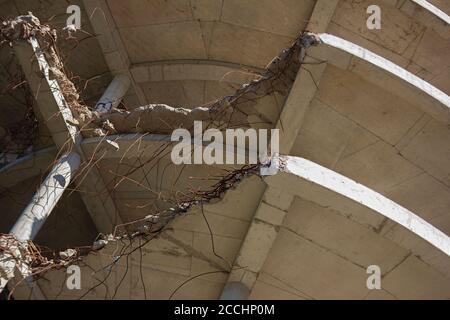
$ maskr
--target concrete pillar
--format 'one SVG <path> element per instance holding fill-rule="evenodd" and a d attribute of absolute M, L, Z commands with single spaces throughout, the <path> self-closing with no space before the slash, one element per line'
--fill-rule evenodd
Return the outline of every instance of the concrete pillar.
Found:
<path fill-rule="evenodd" d="M 225 286 L 221 295 L 220 300 L 247 300 L 250 294 L 250 290 L 242 283 L 240 282 L 227 282 Z"/>
<path fill-rule="evenodd" d="M 28 205 L 23 211 L 10 232 L 20 241 L 25 241 L 34 239 L 34 238 L 61 197 L 80 165 L 80 156 L 74 152 L 65 154 L 59 159 L 37 191 Z"/>
<path fill-rule="evenodd" d="M 121 74 L 117 74 L 114 78 L 109 85 L 102 96 L 97 103 L 94 110 L 100 113 L 104 113 L 109 112 L 113 108 L 117 107 L 122 100 L 129 88 L 131 83 L 130 79 L 127 75 Z"/>

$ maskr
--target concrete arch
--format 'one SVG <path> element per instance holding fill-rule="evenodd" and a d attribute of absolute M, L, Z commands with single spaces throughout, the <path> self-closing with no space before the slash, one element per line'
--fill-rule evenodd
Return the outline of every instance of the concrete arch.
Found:
<path fill-rule="evenodd" d="M 341 209 L 352 214 L 357 212 L 363 208 L 368 209 L 373 213 L 380 214 L 399 224 L 430 243 L 450 257 L 450 237 L 414 213 L 396 203 L 377 192 L 342 175 L 308 160 L 299 157 L 285 156 L 280 156 L 279 161 L 279 168 L 280 172 L 277 175 L 266 177 L 265 180 L 269 185 L 286 190 L 293 194 L 320 204 L 326 206 L 331 206 L 337 209 Z M 342 198 L 336 199 L 335 194 L 338 194 Z"/>
<path fill-rule="evenodd" d="M 382 87 L 391 92 L 395 92 L 399 96 L 418 107 L 439 121 L 450 125 L 450 98 L 447 94 L 403 68 L 375 53 L 356 44 L 331 34 L 321 33 L 319 39 L 332 50 L 328 52 L 324 51 L 320 45 L 313 52 L 313 56 L 326 60 L 340 68 L 347 68 L 352 57 L 360 59 L 366 63 L 371 65 L 372 69 L 364 68 L 372 71 L 374 65 L 376 70 L 374 75 L 365 74 L 363 70 L 358 71 L 358 74 L 369 81 L 376 84 L 384 84 Z M 392 84 L 392 76 L 398 80 L 402 80 L 400 85 L 397 83 L 392 86 L 386 84 Z"/>

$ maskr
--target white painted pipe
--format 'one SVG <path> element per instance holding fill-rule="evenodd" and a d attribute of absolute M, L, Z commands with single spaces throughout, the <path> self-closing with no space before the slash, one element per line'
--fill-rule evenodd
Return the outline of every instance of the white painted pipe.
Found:
<path fill-rule="evenodd" d="M 130 79 L 127 75 L 121 74 L 117 74 L 114 78 L 109 85 L 97 103 L 94 110 L 100 113 L 104 113 L 109 112 L 113 108 L 117 107 L 122 100 L 129 88 L 131 83 Z"/>
<path fill-rule="evenodd" d="M 220 300 L 247 300 L 250 294 L 250 291 L 243 283 L 239 282 L 227 282 L 223 290 L 221 295 Z"/>
<path fill-rule="evenodd" d="M 80 157 L 75 151 L 62 156 L 54 166 L 31 200 L 27 207 L 23 211 L 10 232 L 20 241 L 32 240 L 41 228 L 61 197 L 80 165 Z"/>

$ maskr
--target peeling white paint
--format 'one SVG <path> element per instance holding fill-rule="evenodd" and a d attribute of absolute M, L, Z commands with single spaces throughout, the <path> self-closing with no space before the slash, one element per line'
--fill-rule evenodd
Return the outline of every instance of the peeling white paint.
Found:
<path fill-rule="evenodd" d="M 348 198 L 360 204 L 369 208 L 401 225 L 430 243 L 434 246 L 450 256 L 450 237 L 429 223 L 412 212 L 373 190 L 329 169 L 328 169 L 313 162 L 299 157 L 285 156 L 281 156 L 280 161 L 283 165 L 279 170 L 293 175 L 323 187 Z M 291 194 L 295 190 L 290 190 Z"/>

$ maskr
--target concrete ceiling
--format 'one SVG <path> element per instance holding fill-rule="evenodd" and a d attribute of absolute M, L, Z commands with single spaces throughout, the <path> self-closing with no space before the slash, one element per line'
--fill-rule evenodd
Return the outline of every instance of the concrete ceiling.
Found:
<path fill-rule="evenodd" d="M 279 184 L 269 186 L 261 179 L 252 176 L 227 193 L 220 202 L 195 209 L 172 222 L 167 231 L 128 258 L 120 260 L 107 282 L 110 289 L 118 288 L 115 298 L 144 298 L 144 285 L 147 298 L 166 299 L 185 281 L 204 272 L 214 272 L 189 281 L 176 292 L 174 298 L 217 299 L 227 281 L 238 280 L 251 287 L 250 299 L 381 299 L 450 298 L 450 257 L 398 224 L 363 207 L 354 213 L 339 197 L 316 191 L 316 199 L 325 198 L 326 205 Z M 433 103 L 418 89 L 407 88 L 402 80 L 382 74 L 366 61 L 339 52 L 321 49 L 311 51 L 312 57 L 333 54 L 333 58 L 319 69 L 313 65 L 305 66 L 315 77 L 312 82 L 310 72 L 299 71 L 299 83 L 310 85 L 292 89 L 291 95 L 310 93 L 312 103 L 295 100 L 290 110 L 288 97 L 281 116 L 283 120 L 286 153 L 308 159 L 363 184 L 411 211 L 448 235 L 450 230 L 450 130 L 447 121 L 428 111 Z M 126 101 L 130 107 L 142 103 L 165 103 L 177 106 L 197 106 L 232 92 L 236 86 L 247 81 L 295 38 L 313 19 L 315 1 L 241 1 L 237 0 L 129 1 L 99 1 L 112 19 L 108 24 L 113 31 L 117 48 L 109 52 L 105 46 L 109 40 L 100 39 L 95 51 L 77 50 L 79 61 L 87 59 L 83 54 L 104 58 L 105 64 L 97 72 L 113 64 L 115 54 L 125 55 L 134 86 Z M 325 31 L 355 43 L 393 62 L 435 86 L 450 95 L 450 26 L 411 1 L 360 1 L 340 0 Z M 166 158 L 158 159 L 158 165 L 148 163 L 133 173 L 132 179 L 116 186 L 112 181 L 137 163 L 137 157 L 122 159 L 120 155 L 109 154 L 98 162 L 99 171 L 110 191 L 124 222 L 144 217 L 160 194 L 149 196 L 148 188 L 167 194 L 210 184 L 193 178 L 217 174 L 223 167 L 188 165 L 182 173 Z M 64 272 L 51 272 L 39 283 L 48 298 L 79 298 L 80 292 L 59 289 Z M 117 252 L 117 244 L 112 244 L 102 251 L 86 257 L 86 275 L 105 266 Z M 382 29 L 374 32 L 366 29 L 366 7 L 377 3 L 382 9 Z M 382 290 L 367 290 L 365 267 L 373 264 L 380 265 L 382 272 Z M 90 288 L 106 275 L 102 271 L 84 278 L 83 288 Z M 87 294 L 88 298 L 112 297 L 114 293 L 99 287 Z M 245 270 L 239 259 L 260 263 Z M 431 1 L 447 13 L 449 9 L 445 1 Z M 85 150 L 88 154 L 97 145 L 86 142 Z M 237 267 L 229 276 L 224 272 L 230 265 Z M 150 148 L 157 149 L 158 143 L 148 141 Z M 12 205 L 1 199 L 2 207 L 8 208 Z M 251 245 L 255 239 L 266 246 Z M 274 125 L 280 114 L 273 114 Z"/>
<path fill-rule="evenodd" d="M 205 59 L 219 61 L 223 61 L 252 66 L 263 67 L 283 48 L 289 44 L 305 26 L 314 6 L 314 1 L 302 1 L 288 0 L 279 2 L 275 11 L 273 1 L 235 1 L 231 0 L 195 1 L 144 1 L 134 0 L 126 2 L 111 0 L 107 2 L 132 64 L 149 62 L 153 61 L 187 59 Z"/>

